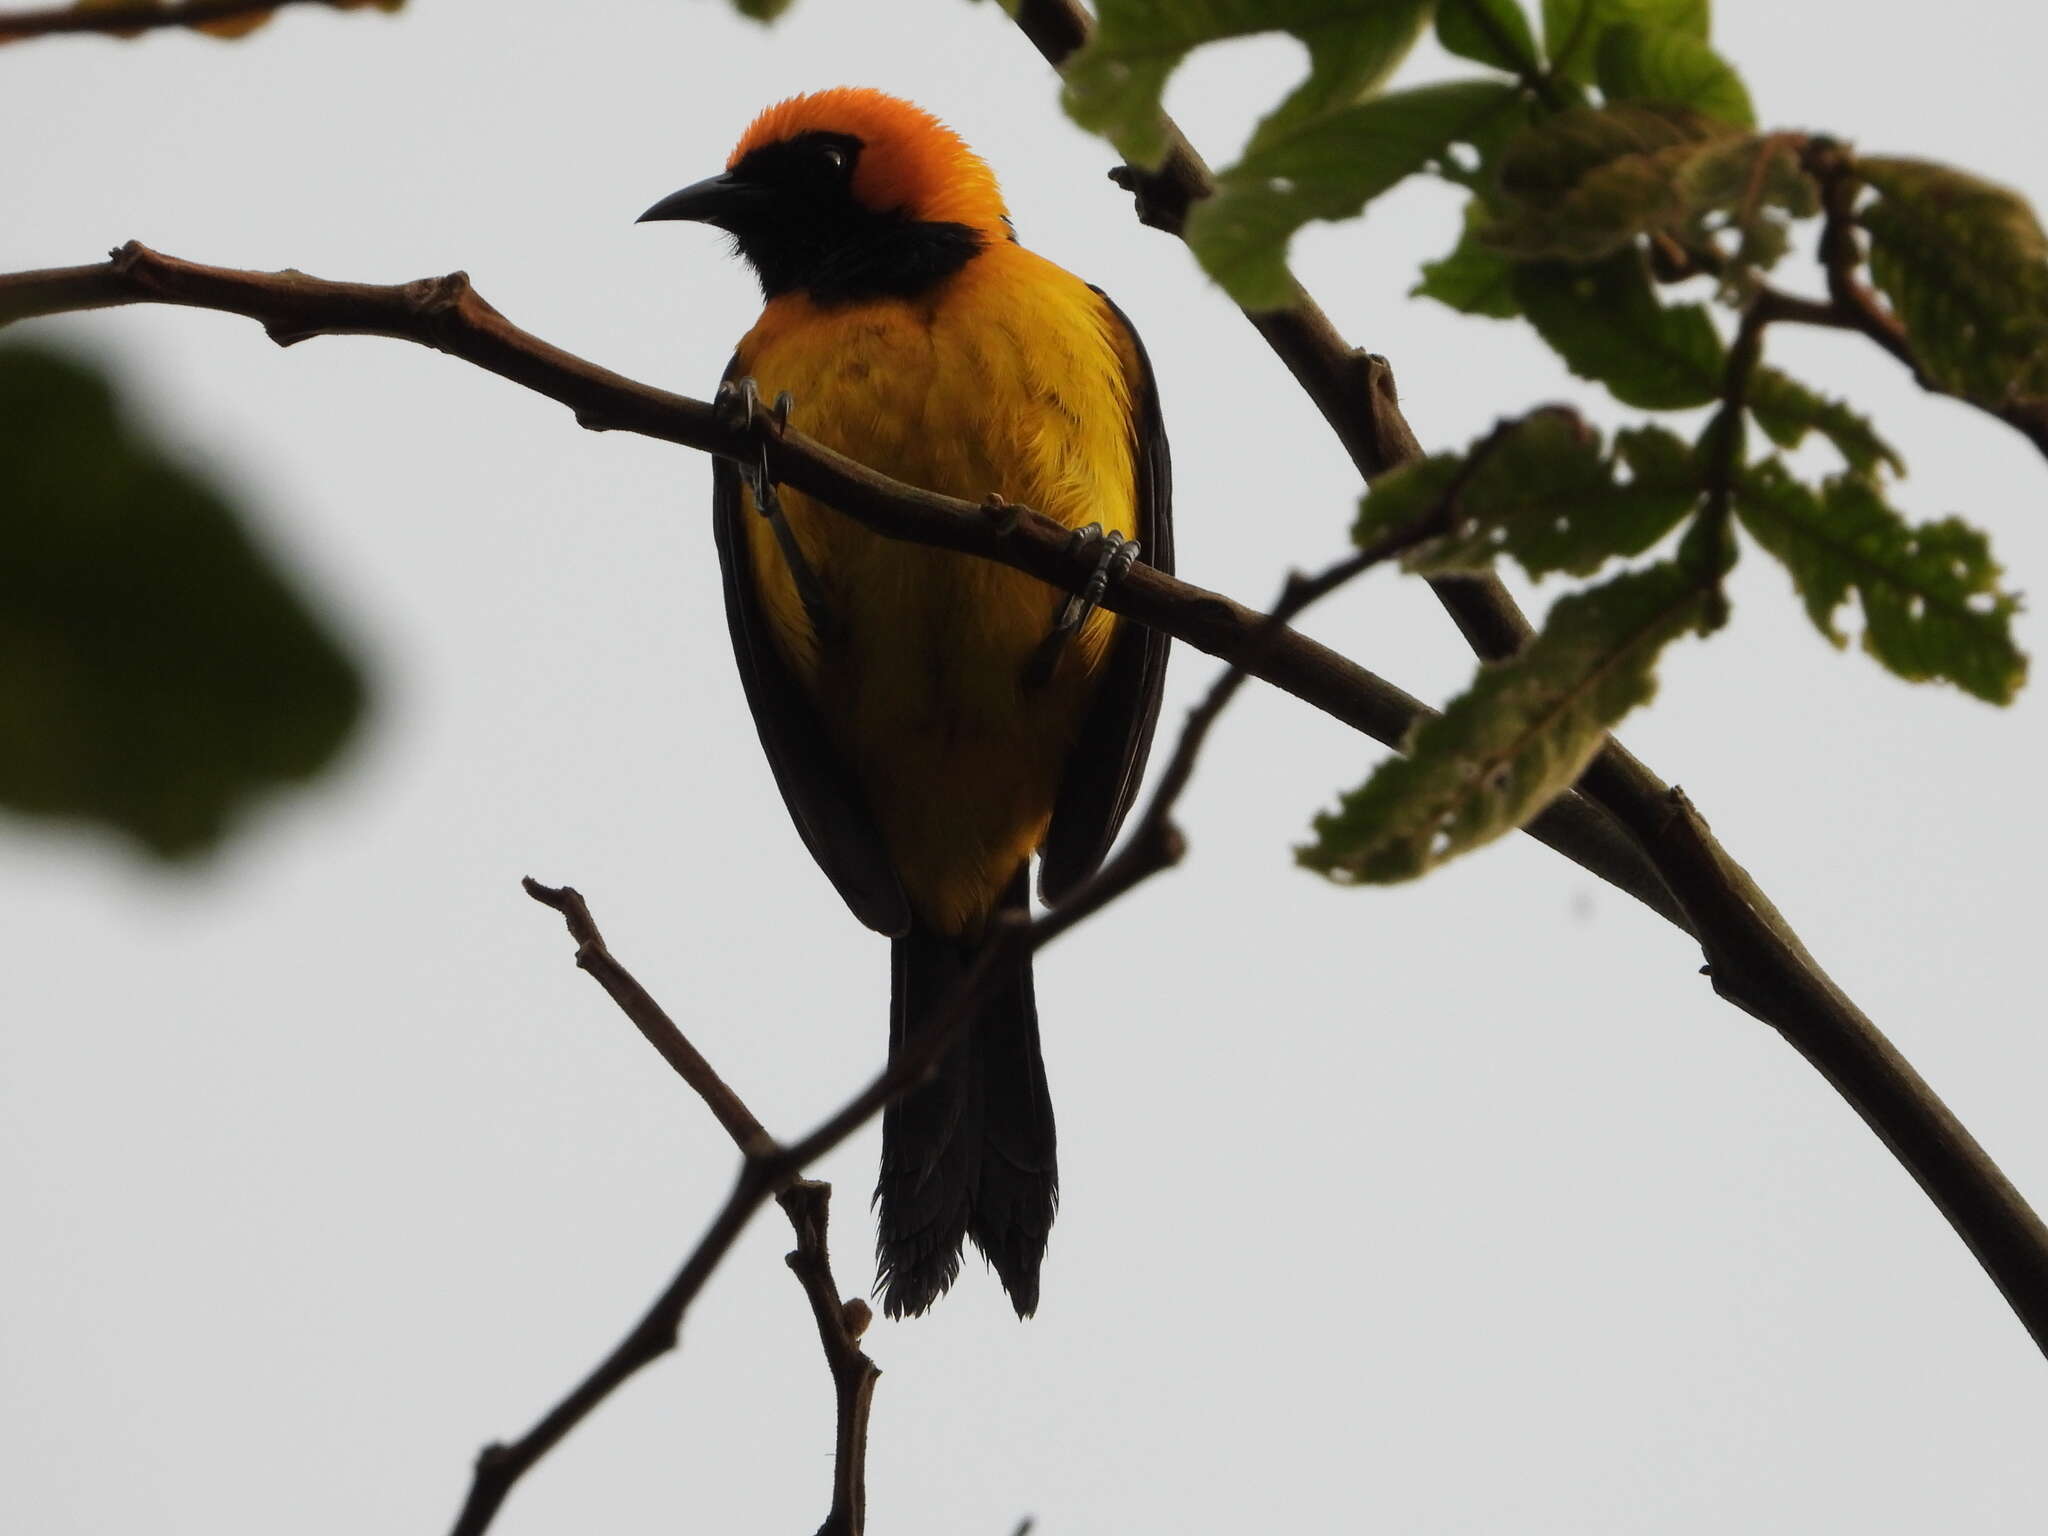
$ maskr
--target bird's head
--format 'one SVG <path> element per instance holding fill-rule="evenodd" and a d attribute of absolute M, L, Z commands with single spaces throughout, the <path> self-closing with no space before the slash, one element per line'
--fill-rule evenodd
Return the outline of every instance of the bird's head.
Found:
<path fill-rule="evenodd" d="M 729 231 L 741 255 L 753 266 L 768 297 L 801 290 L 824 302 L 917 293 L 949 277 L 989 243 L 1011 239 L 1008 217 L 993 174 L 953 131 L 913 104 L 871 89 L 840 88 L 790 98 L 767 109 L 749 127 L 727 161 L 727 171 L 668 196 L 641 215 L 641 221 L 689 219 Z"/>

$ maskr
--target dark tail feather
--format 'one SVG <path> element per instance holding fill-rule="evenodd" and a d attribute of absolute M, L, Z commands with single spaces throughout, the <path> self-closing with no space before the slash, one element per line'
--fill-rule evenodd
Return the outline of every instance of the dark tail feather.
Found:
<path fill-rule="evenodd" d="M 984 1007 L 929 1080 L 884 1113 L 882 1170 L 878 1187 L 880 1279 L 884 1309 L 891 1317 L 920 1314 L 948 1289 L 958 1273 L 963 1240 L 970 1237 L 996 1270 L 1020 1317 L 1030 1316 L 1037 1305 L 1040 1269 L 1057 1203 L 1055 1129 L 1040 1050 L 1029 955 L 998 980 Z M 893 943 L 891 1055 L 932 1023 L 975 959 L 976 946 L 915 928 Z M 1021 906 L 1028 891 L 1021 876 L 1008 896 Z"/>

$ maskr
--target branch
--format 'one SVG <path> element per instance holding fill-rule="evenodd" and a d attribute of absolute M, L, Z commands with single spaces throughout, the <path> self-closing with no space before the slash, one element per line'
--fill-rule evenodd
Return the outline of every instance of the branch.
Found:
<path fill-rule="evenodd" d="M 481 1536 L 520 1477 L 626 1379 L 676 1346 L 683 1314 L 754 1212 L 773 1193 L 791 1222 L 798 1244 L 787 1260 L 810 1302 L 835 1390 L 837 1425 L 833 1502 L 818 1536 L 860 1536 L 865 1516 L 864 1464 L 869 1410 L 879 1372 L 857 1343 L 872 1317 L 866 1303 L 856 1297 L 842 1301 L 831 1269 L 827 1239 L 830 1185 L 796 1177 L 800 1164 L 793 1162 L 636 979 L 611 955 L 582 897 L 573 888 L 551 888 L 529 878 L 521 883 L 531 897 L 562 914 L 577 945 L 576 964 L 593 977 L 717 1117 L 743 1155 L 739 1179 L 726 1204 L 675 1280 L 634 1329 L 601 1365 L 517 1443 L 488 1445 L 477 1460 L 468 1496 L 454 1528 L 457 1536 Z"/>
<path fill-rule="evenodd" d="M 0 44 L 53 35 L 83 33 L 127 37 L 165 28 L 196 28 L 243 23 L 252 28 L 262 23 L 272 12 L 294 3 L 318 3 L 334 9 L 356 9 L 371 4 L 374 0 L 186 0 L 175 4 L 157 0 L 134 0 L 125 4 L 113 4 L 87 9 L 76 4 L 0 15 Z"/>
<path fill-rule="evenodd" d="M 722 1079 L 653 998 L 611 954 L 581 895 L 574 888 L 550 888 L 528 877 L 521 884 L 529 896 L 563 915 L 570 933 L 578 945 L 574 962 L 592 976 L 683 1080 L 703 1099 L 745 1158 L 770 1156 L 780 1148 L 735 1092 Z"/>
<path fill-rule="evenodd" d="M 1901 1162 L 1969 1247 L 2042 1351 L 2048 1352 L 2048 1228 L 1969 1132 L 1871 1021 L 1818 965 L 1783 915 L 1717 840 L 1683 791 L 1667 786 L 1618 747 L 1592 764 L 1581 784 L 1641 841 L 1700 932 L 1713 987 L 1722 998 L 1777 1029 L 1842 1095 Z"/>
<path fill-rule="evenodd" d="M 0 275 L 0 326 L 24 318 L 137 303 L 163 303 L 216 310 L 257 320 L 281 346 L 324 335 L 371 334 L 406 340 L 453 355 L 566 405 L 587 428 L 623 430 L 730 457 L 765 455 L 775 479 L 828 503 L 882 536 L 925 543 L 1012 566 L 1067 591 L 1080 591 L 1094 570 L 1089 555 L 1069 546 L 1069 529 L 1027 508 L 995 501 L 979 506 L 906 485 L 877 473 L 792 429 L 779 436 L 765 425 L 749 430 L 704 402 L 644 385 L 563 351 L 516 327 L 477 294 L 463 272 L 394 285 L 330 282 L 291 270 L 269 273 L 206 266 L 165 256 L 131 241 L 101 265 Z M 1265 617 L 1219 594 L 1176 580 L 1140 562 L 1108 590 L 1102 605 L 1232 663 L 1367 735 L 1396 749 L 1428 707 L 1362 667 L 1292 629 L 1250 646 Z M 1640 853 L 1606 815 L 1575 795 L 1560 799 L 1525 830 L 1682 928 L 1688 922 Z"/>
<path fill-rule="evenodd" d="M 1980 1260 L 2040 1347 L 2048 1353 L 2048 1231 L 1995 1164 L 1871 1022 L 1828 978 L 1747 874 L 1714 840 L 1688 802 L 1612 739 L 1579 780 L 1578 789 L 1627 829 L 1684 911 L 1688 929 L 1700 937 L 1718 993 L 1781 1031 L 1837 1088 L 1914 1176 Z M 1368 480 L 1416 455 L 1415 439 L 1400 413 L 1384 361 L 1350 349 L 1314 301 L 1300 291 L 1285 310 L 1245 313 L 1303 386 Z M 1807 167 L 1823 187 L 1823 256 L 1837 322 L 1862 330 L 1902 360 L 1929 389 L 1899 324 L 1854 277 L 1861 256 L 1852 227 L 1854 187 L 1845 154 L 1818 143 L 1807 149 Z M 1111 175 L 1134 193 L 1141 221 L 1180 234 L 1191 203 L 1214 192 L 1214 178 L 1182 133 L 1166 119 L 1167 156 L 1156 171 L 1124 166 Z M 1487 660 L 1512 654 L 1531 633 L 1527 621 L 1497 580 L 1431 583 L 1476 652 Z M 1015 0 L 1015 21 L 1055 69 L 1087 40 L 1093 23 L 1075 0 Z M 1779 296 L 1750 312 L 1745 340 L 1754 350 L 1767 319 L 1812 319 L 1809 303 Z M 2048 403 L 2030 409 L 1994 410 L 2048 453 Z M 1730 371 L 1723 400 L 1738 409 L 1749 377 L 1747 367 Z"/>
<path fill-rule="evenodd" d="M 551 346 L 515 327 L 476 294 L 463 273 L 392 286 L 330 283 L 294 272 L 254 273 L 177 261 L 131 243 L 104 265 L 0 276 L 0 325 L 24 317 L 139 302 L 166 302 L 255 317 L 284 346 L 322 334 L 380 334 L 413 341 L 462 358 L 569 406 L 587 428 L 628 430 L 726 456 L 761 453 L 774 477 L 835 507 L 883 536 L 923 542 L 1011 565 L 1068 592 L 1084 586 L 1093 564 L 1067 548 L 1067 529 L 1027 509 L 997 502 L 979 507 L 892 481 L 797 433 L 748 432 L 701 402 L 642 385 Z M 1864 1070 L 1888 1081 L 1890 1092 L 1851 1099 L 1962 1232 L 2034 1333 L 2048 1349 L 2048 1234 L 1981 1150 L 1869 1022 L 1851 1010 L 1811 1020 L 1770 1019 L 1818 1063 L 1804 1036 L 1831 1031 L 1858 1060 L 1829 1072 Z M 1263 615 L 1140 564 L 1109 589 L 1103 605 L 1223 658 L 1386 744 L 1398 746 L 1427 708 L 1364 668 L 1290 629 L 1262 635 Z M 1573 792 L 1548 808 L 1524 830 L 1716 948 L 1697 924 L 1745 900 L 1734 878 L 1713 898 L 1679 902 L 1656 863 L 1665 845 L 1644 838 L 1641 827 L 1661 823 L 1669 789 L 1612 742 Z M 749 1164 L 700 1248 L 627 1342 L 533 1434 L 551 1444 L 617 1383 L 673 1344 L 674 1321 L 771 1186 L 754 1187 Z M 875 1112 L 897 1088 L 885 1078 L 788 1153 L 787 1179 Z M 1942 1147 L 1915 1160 L 1902 1150 L 1928 1138 L 1884 1118 L 1906 1104 Z M 1464 624 L 1476 647 L 1514 646 L 1509 624 L 1489 638 Z M 1792 998 L 1830 985 L 1815 967 L 1816 982 L 1770 993 Z M 1804 956 L 1787 927 L 1774 954 Z M 1359 356 L 1368 376 L 1390 383 L 1380 362 Z M 1615 786 L 1634 782 L 1635 800 L 1617 804 Z M 1979 1219 L 1993 1219 L 1997 1232 L 1975 1230 Z"/>
<path fill-rule="evenodd" d="M 898 1053 L 868 1086 L 803 1140 L 782 1149 L 640 984 L 610 953 L 579 892 L 524 880 L 528 895 L 563 914 L 578 947 L 576 959 L 717 1115 L 744 1155 L 739 1179 L 713 1224 L 671 1284 L 621 1345 L 520 1441 L 483 1450 L 453 1536 L 482 1536 L 516 1481 L 626 1379 L 676 1346 L 683 1314 L 767 1195 L 775 1193 L 797 1233 L 798 1247 L 787 1259 L 809 1297 L 835 1384 L 838 1412 L 834 1506 L 818 1536 L 860 1536 L 865 1511 L 864 1464 L 869 1408 L 878 1371 L 856 1342 L 872 1318 L 865 1301 L 839 1299 L 825 1243 L 830 1186 L 800 1178 L 800 1173 L 930 1073 L 974 1016 L 1008 956 L 1034 952 L 1183 857 L 1187 842 L 1172 816 L 1217 719 L 1249 675 L 1244 665 L 1231 665 L 1190 713 L 1166 769 L 1125 844 L 1055 909 L 1036 919 L 1007 918 L 916 1046 Z M 1447 513 L 1449 497 L 1430 515 L 1310 578 L 1293 576 L 1253 639 L 1253 654 L 1279 642 L 1291 618 L 1370 568 L 1429 537 Z"/>

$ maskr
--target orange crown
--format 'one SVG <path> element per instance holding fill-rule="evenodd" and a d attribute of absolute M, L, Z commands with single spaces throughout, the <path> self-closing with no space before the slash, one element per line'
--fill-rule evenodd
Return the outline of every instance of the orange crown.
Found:
<path fill-rule="evenodd" d="M 991 234 L 1005 234 L 1006 209 L 993 173 L 956 133 L 920 107 L 874 89 L 843 87 L 793 97 L 767 108 L 751 124 L 726 162 L 729 170 L 751 151 L 810 132 L 844 133 L 863 141 L 852 185 L 853 195 L 865 206 L 881 213 L 900 210 L 918 221 L 960 223 Z"/>

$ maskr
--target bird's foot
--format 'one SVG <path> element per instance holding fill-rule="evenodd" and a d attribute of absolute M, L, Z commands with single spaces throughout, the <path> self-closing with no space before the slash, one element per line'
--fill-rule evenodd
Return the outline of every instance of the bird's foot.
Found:
<path fill-rule="evenodd" d="M 839 631 L 821 583 L 787 521 L 767 460 L 767 437 L 781 438 L 787 430 L 794 399 L 787 390 L 779 392 L 772 406 L 763 408 L 758 384 L 750 375 L 721 383 L 713 405 L 733 426 L 754 436 L 754 454 L 735 463 L 757 511 L 769 523 L 816 638 L 822 646 Z"/>
<path fill-rule="evenodd" d="M 1096 609 L 1111 583 L 1121 579 L 1139 559 L 1141 544 L 1112 529 L 1105 531 L 1099 523 L 1092 523 L 1071 532 L 1065 549 L 1070 555 L 1092 544 L 1101 546 L 1095 565 L 1081 592 L 1068 595 L 1050 629 L 1027 664 L 1025 678 L 1028 686 L 1041 686 L 1050 679 L 1069 640 Z"/>
<path fill-rule="evenodd" d="M 764 420 L 779 437 L 786 428 L 793 405 L 793 398 L 787 390 L 779 392 L 772 406 L 763 407 L 758 384 L 750 375 L 721 382 L 713 403 L 715 409 L 739 430 L 752 432 Z"/>

